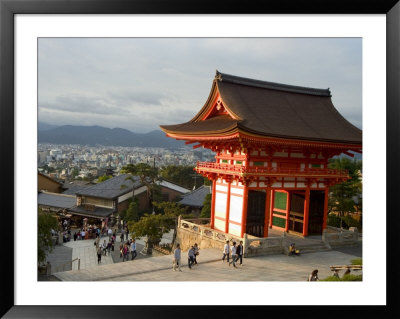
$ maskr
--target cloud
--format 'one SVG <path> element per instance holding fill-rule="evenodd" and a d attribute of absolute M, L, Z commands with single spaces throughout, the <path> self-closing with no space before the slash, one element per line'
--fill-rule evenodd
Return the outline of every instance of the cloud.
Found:
<path fill-rule="evenodd" d="M 55 124 L 84 124 L 120 127 L 132 130 L 137 129 L 148 131 L 158 128 L 158 124 L 174 124 L 188 121 L 199 111 L 207 99 L 216 69 L 222 72 L 240 76 L 275 82 L 319 88 L 331 88 L 334 104 L 342 114 L 355 125 L 362 125 L 362 106 L 361 93 L 362 67 L 361 60 L 362 54 L 361 39 L 352 38 L 191 38 L 39 38 L 38 86 L 39 104 L 39 118 Z"/>

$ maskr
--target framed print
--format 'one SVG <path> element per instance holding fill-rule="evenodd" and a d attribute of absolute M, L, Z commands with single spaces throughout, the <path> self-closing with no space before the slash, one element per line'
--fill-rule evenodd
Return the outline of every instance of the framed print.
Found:
<path fill-rule="evenodd" d="M 2 268 L 5 280 L 2 290 L 1 315 L 8 318 L 110 317 L 116 314 L 148 318 L 162 315 L 173 316 L 194 311 L 196 316 L 201 316 L 250 311 L 249 306 L 275 306 L 260 310 L 279 314 L 284 308 L 287 313 L 305 315 L 313 305 L 318 310 L 324 308 L 337 315 L 354 315 L 362 310 L 391 315 L 396 311 L 394 291 L 396 280 L 387 280 L 395 275 L 393 250 L 395 246 L 394 228 L 396 224 L 395 181 L 398 177 L 399 145 L 397 137 L 399 133 L 399 24 L 400 6 L 398 2 L 353 1 L 342 7 L 330 0 L 321 4 L 305 1 L 291 1 L 270 5 L 249 2 L 225 6 L 221 3 L 203 2 L 200 6 L 178 1 L 165 2 L 161 1 L 10 1 L 0 0 L 1 34 L 1 88 L 0 121 L 2 150 L 1 165 L 6 186 L 3 191 L 3 219 L 4 243 Z M 367 146 L 363 154 L 366 159 L 366 184 L 364 202 L 372 216 L 366 216 L 366 234 L 363 249 L 367 249 L 363 282 L 354 284 L 351 298 L 338 298 L 346 288 L 323 282 L 318 288 L 305 288 L 305 282 L 294 286 L 287 282 L 194 282 L 129 281 L 109 282 L 39 282 L 33 279 L 37 270 L 30 267 L 36 252 L 37 235 L 33 215 L 37 208 L 30 204 L 37 201 L 36 181 L 37 169 L 36 165 L 37 127 L 40 85 L 44 82 L 39 77 L 39 46 L 45 43 L 50 47 L 56 42 L 43 39 L 141 39 L 134 46 L 146 48 L 146 39 L 204 39 L 214 38 L 221 42 L 210 41 L 205 44 L 214 48 L 215 55 L 239 49 L 235 42 L 222 41 L 228 39 L 269 38 L 359 38 L 362 49 L 362 103 L 363 139 Z M 186 62 L 179 54 L 180 43 L 176 41 L 169 53 L 163 46 L 154 46 L 155 55 L 162 62 L 162 56 L 179 56 L 179 63 L 191 74 L 191 64 L 204 58 L 199 44 L 197 55 L 193 50 Z M 175 104 L 186 104 L 165 88 L 156 95 L 146 95 L 146 86 L 152 82 L 141 76 L 143 83 L 137 82 L 136 90 L 142 89 L 142 101 L 146 106 L 160 104 L 161 99 L 173 99 Z M 260 51 L 252 42 L 246 42 L 238 64 L 253 57 L 253 63 L 257 63 L 256 55 L 263 51 L 262 58 L 279 46 L 270 44 Z M 96 58 L 85 40 L 61 45 L 65 59 L 73 55 L 74 47 L 89 52 L 89 59 Z M 53 67 L 46 71 L 50 74 L 60 70 L 54 66 L 63 62 L 50 50 L 46 52 L 48 62 L 53 57 Z M 73 98 L 61 100 L 54 99 L 59 111 L 74 102 Z M 123 89 L 129 90 L 120 80 L 109 78 Z M 100 112 L 105 105 L 99 100 L 94 110 Z M 286 64 L 287 72 L 295 73 L 296 66 Z M 288 46 L 279 51 L 281 55 L 295 48 Z M 168 119 L 166 113 L 160 115 L 159 124 Z M 320 65 L 331 63 L 326 55 L 326 60 L 315 62 Z M 83 81 L 95 83 L 98 79 L 86 77 Z M 115 50 L 123 50 L 119 43 Z M 163 67 L 161 62 L 154 69 Z M 118 103 L 125 103 L 119 96 Z"/>

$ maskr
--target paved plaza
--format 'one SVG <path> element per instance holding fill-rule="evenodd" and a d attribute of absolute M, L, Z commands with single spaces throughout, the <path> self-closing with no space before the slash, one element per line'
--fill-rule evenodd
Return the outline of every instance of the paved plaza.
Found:
<path fill-rule="evenodd" d="M 362 256 L 362 247 L 361 243 L 355 246 L 339 248 L 335 250 L 307 253 L 297 256 L 287 256 L 282 254 L 243 258 L 243 266 L 237 265 L 237 269 L 221 261 L 222 253 L 217 249 L 201 249 L 197 264 L 190 270 L 187 265 L 187 252 L 182 252 L 182 261 L 181 272 L 172 270 L 173 255 L 145 258 L 140 256 L 138 251 L 138 258 L 132 261 L 114 263 L 111 255 L 102 256 L 102 264 L 98 265 L 95 251 L 94 240 L 84 240 L 63 244 L 72 248 L 72 256 L 81 258 L 81 267 L 78 271 L 75 265 L 72 270 L 55 273 L 54 276 L 60 281 L 305 281 L 311 271 L 315 269 L 319 269 L 319 279 L 332 275 L 329 265 L 350 264 L 351 260 Z M 144 244 L 142 240 L 137 240 L 138 246 Z M 101 241 L 109 241 L 105 236 Z M 119 237 L 115 246 L 119 247 Z M 354 271 L 355 275 L 361 273 Z"/>

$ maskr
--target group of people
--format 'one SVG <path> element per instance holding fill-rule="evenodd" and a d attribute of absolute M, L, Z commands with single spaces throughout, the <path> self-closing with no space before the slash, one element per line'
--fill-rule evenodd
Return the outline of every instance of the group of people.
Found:
<path fill-rule="evenodd" d="M 227 240 L 225 244 L 223 249 L 223 253 L 222 262 L 224 262 L 226 256 L 229 267 L 232 263 L 235 268 L 237 268 L 236 263 L 239 259 L 240 265 L 241 267 L 242 265 L 244 249 L 243 245 L 243 241 L 239 241 L 241 242 L 237 246 L 235 240 L 230 248 L 229 244 L 229 240 Z M 230 259 L 230 255 L 231 257 L 231 261 L 229 261 Z"/>
<path fill-rule="evenodd" d="M 193 265 L 197 265 L 197 257 L 199 254 L 199 248 L 197 243 L 194 243 L 188 251 L 188 266 L 191 270 Z M 177 267 L 179 271 L 183 271 L 181 269 L 181 251 L 180 244 L 178 243 L 174 252 L 173 269 L 175 272 Z"/>
<path fill-rule="evenodd" d="M 100 244 L 100 237 L 97 233 L 96 235 L 96 238 L 94 242 L 94 244 L 96 247 L 96 251 L 98 259 L 98 264 L 100 264 L 102 255 L 106 256 L 108 251 L 109 255 L 111 251 L 114 251 L 115 240 L 115 236 L 112 236 L 108 242 L 108 244 L 105 239 L 101 245 Z"/>
<path fill-rule="evenodd" d="M 194 264 L 197 265 L 197 257 L 199 254 L 199 248 L 196 242 L 189 250 L 188 253 L 188 265 L 189 269 L 192 269 L 192 267 Z"/>
<path fill-rule="evenodd" d="M 129 255 L 131 255 L 131 260 L 133 260 L 135 259 L 137 255 L 136 248 L 136 243 L 135 238 L 127 240 L 123 245 L 121 242 L 120 247 L 120 258 L 123 258 L 122 261 L 129 260 Z"/>

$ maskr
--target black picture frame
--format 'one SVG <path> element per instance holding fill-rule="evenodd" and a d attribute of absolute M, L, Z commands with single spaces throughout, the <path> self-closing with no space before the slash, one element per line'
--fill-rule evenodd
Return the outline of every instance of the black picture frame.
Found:
<path fill-rule="evenodd" d="M 361 312 L 366 312 L 370 315 L 380 315 L 386 318 L 392 318 L 398 313 L 396 287 L 399 282 L 399 276 L 395 274 L 395 245 L 398 240 L 395 235 L 397 208 L 395 200 L 397 193 L 396 183 L 399 179 L 398 163 L 400 163 L 399 151 L 400 111 L 399 51 L 400 35 L 400 5 L 397 0 L 386 1 L 380 0 L 367 0 L 331 1 L 284 0 L 272 2 L 248 1 L 242 2 L 204 1 L 122 0 L 47 0 L 0 0 L 0 133 L 0 149 L 2 153 L 0 159 L 3 183 L 1 216 L 3 240 L 1 264 L 2 275 L 0 315 L 10 318 L 110 318 L 116 315 L 143 318 L 169 317 L 184 316 L 196 317 L 215 316 L 222 317 L 234 312 L 241 317 L 253 313 L 253 309 L 249 312 L 248 306 L 235 308 L 231 306 L 225 307 L 206 306 L 187 309 L 188 306 L 173 307 L 161 306 L 21 306 L 15 306 L 14 269 L 14 253 L 13 238 L 18 232 L 14 220 L 14 188 L 15 184 L 14 127 L 14 14 L 183 14 L 369 14 L 385 14 L 387 23 L 387 94 L 386 141 L 387 151 L 386 156 L 387 220 L 387 278 L 380 278 L 387 282 L 387 306 L 313 306 L 311 315 L 309 307 L 290 306 L 285 308 L 285 315 L 308 316 L 325 316 L 328 311 L 331 316 L 350 317 L 359 316 Z M 270 306 L 267 315 L 282 315 L 282 307 Z M 194 296 L 194 303 L 202 296 Z M 375 276 L 381 276 L 378 268 Z M 258 309 L 264 306 L 253 306 Z"/>

